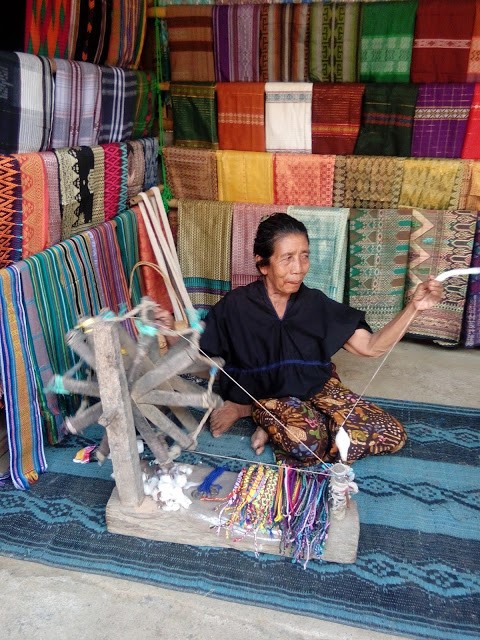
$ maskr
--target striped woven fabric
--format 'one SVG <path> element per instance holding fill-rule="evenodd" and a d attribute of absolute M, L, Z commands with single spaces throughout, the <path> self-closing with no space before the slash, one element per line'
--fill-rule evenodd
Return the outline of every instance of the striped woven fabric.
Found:
<path fill-rule="evenodd" d="M 260 5 L 250 5 L 217 6 L 213 8 L 213 34 L 215 73 L 215 79 L 219 82 L 256 82 L 260 80 L 259 61 L 260 14 Z"/>
<path fill-rule="evenodd" d="M 473 275 L 469 278 L 467 290 L 463 328 L 463 336 L 465 347 L 476 347 L 480 346 L 480 275 Z M 471 266 L 474 267 L 480 267 L 480 212 L 476 211 L 478 216 L 473 248 Z"/>
<path fill-rule="evenodd" d="M 439 84 L 432 83 L 419 86 L 413 128 L 411 153 L 412 157 L 460 158 L 467 128 L 467 124 L 475 85 L 471 83 L 461 83 Z"/>
<path fill-rule="evenodd" d="M 215 81 L 213 44 L 212 6 L 168 6 L 166 12 L 169 44 L 171 80 L 175 82 L 211 82 Z"/>
<path fill-rule="evenodd" d="M 281 36 L 282 30 L 280 6 L 262 4 L 260 14 L 260 50 L 259 54 L 260 80 L 263 82 L 278 82 L 282 80 L 281 71 L 281 59 L 282 43 Z"/>
<path fill-rule="evenodd" d="M 403 164 L 403 177 L 399 199 L 398 207 L 413 207 L 429 209 L 454 209 L 458 208 L 465 167 L 461 161 L 455 160 L 435 160 L 406 158 Z"/>
<path fill-rule="evenodd" d="M 61 212 L 60 201 L 59 174 L 57 157 L 54 152 L 42 152 L 41 157 L 44 164 L 47 177 L 48 200 L 49 204 L 48 225 L 48 239 L 47 246 L 51 246 L 61 241 Z"/>
<path fill-rule="evenodd" d="M 216 85 L 218 119 L 218 134 L 219 148 L 244 151 L 265 151 L 265 119 L 264 112 L 265 90 L 263 83 L 235 82 L 221 82 Z"/>
<path fill-rule="evenodd" d="M 415 208 L 412 212 L 413 219 L 410 243 L 407 288 L 407 299 L 412 295 L 417 284 L 425 280 L 431 275 L 435 276 L 449 269 L 470 267 L 474 236 L 477 219 L 477 212 L 459 211 L 424 210 Z M 431 339 L 448 344 L 456 344 L 460 341 L 467 286 L 467 279 L 463 277 L 448 278 L 444 285 L 444 298 L 435 307 L 424 312 L 413 321 L 409 328 L 409 334 L 418 337 Z"/>
<path fill-rule="evenodd" d="M 410 156 L 413 123 L 417 93 L 417 85 L 409 84 L 366 84 L 365 90 L 359 135 L 355 147 L 354 153 L 360 155 L 395 156 Z"/>
<path fill-rule="evenodd" d="M 144 162 L 145 167 L 143 187 L 142 190 L 145 191 L 159 184 L 159 179 L 158 173 L 159 171 L 159 162 L 158 158 L 159 154 L 159 143 L 157 137 L 145 137 L 140 139 L 140 142 L 143 148 Z"/>
<path fill-rule="evenodd" d="M 175 144 L 181 146 L 214 149 L 218 148 L 217 119 L 215 96 L 215 85 L 211 83 L 181 84 L 177 83 L 171 83 L 170 87 L 173 115 L 173 132 Z"/>
<path fill-rule="evenodd" d="M 311 108 L 313 87 L 312 83 L 284 83 L 268 82 L 265 87 L 266 96 L 265 111 L 266 143 L 266 151 L 283 151 L 312 153 L 312 143 Z"/>
<path fill-rule="evenodd" d="M 215 151 L 168 146 L 163 148 L 163 154 L 165 162 L 168 186 L 175 198 L 192 199 L 217 200 L 218 196 L 217 163 Z"/>
<path fill-rule="evenodd" d="M 473 96 L 468 118 L 463 146 L 461 152 L 461 158 L 480 159 L 480 84 L 478 83 L 474 85 Z"/>
<path fill-rule="evenodd" d="M 274 200 L 273 185 L 273 154 L 262 152 L 227 151 L 217 151 L 218 200 L 222 201 L 255 203 L 260 204 L 273 204 Z"/>
<path fill-rule="evenodd" d="M 465 82 L 466 78 L 475 14 L 475 0 L 458 0 L 453 3 L 449 0 L 418 0 L 411 66 L 411 81 L 415 83 L 431 83 Z"/>
<path fill-rule="evenodd" d="M 480 0 L 476 0 L 475 13 L 475 19 L 469 55 L 466 79 L 467 82 L 480 82 Z"/>
<path fill-rule="evenodd" d="M 337 156 L 335 163 L 334 186 L 333 206 L 344 206 L 352 208 L 381 209 L 397 209 L 402 186 L 403 170 L 404 159 L 395 157 L 349 156 Z"/>
<path fill-rule="evenodd" d="M 333 198 L 333 185 L 335 165 L 335 156 L 331 155 L 297 154 L 287 154 L 275 153 L 274 158 L 274 200 L 276 204 L 331 207 Z"/>
<path fill-rule="evenodd" d="M 156 112 L 156 95 L 157 97 L 156 85 L 157 81 L 154 73 L 147 71 L 136 71 L 136 100 L 132 133 L 133 139 L 151 136 Z"/>
<path fill-rule="evenodd" d="M 102 103 L 102 93 L 101 91 L 102 79 L 100 67 L 96 65 L 86 62 L 78 62 L 82 78 L 81 111 L 81 117 L 79 122 L 78 141 L 77 145 L 85 145 L 92 146 L 97 145 L 99 140 L 100 126 Z M 69 144 L 68 146 L 74 146 Z"/>
<path fill-rule="evenodd" d="M 47 467 L 43 450 L 43 438 L 40 412 L 30 347 L 29 328 L 22 296 L 21 281 L 18 271 L 14 266 L 0 270 L 0 378 L 5 381 L 3 398 L 10 457 L 10 475 L 14 486 L 20 489 L 27 489 Z"/>
<path fill-rule="evenodd" d="M 324 209 L 317 207 L 300 207 L 288 206 L 287 213 L 304 223 L 308 230 L 310 251 L 310 269 L 304 281 L 307 286 L 322 290 L 329 297 L 339 302 L 343 302 L 345 282 L 348 235 L 348 224 L 349 210 L 344 208 L 332 208 Z"/>
<path fill-rule="evenodd" d="M 0 155 L 0 268 L 4 268 L 8 265 L 21 259 L 22 255 L 22 197 L 21 174 L 18 160 L 14 156 Z"/>
<path fill-rule="evenodd" d="M 147 4 L 146 0 L 112 0 L 111 5 L 111 26 L 106 64 L 121 67 L 125 69 L 136 69 L 139 63 L 146 27 L 146 8 Z"/>
<path fill-rule="evenodd" d="M 123 273 L 127 287 L 135 264 L 139 261 L 139 244 L 137 218 L 134 211 L 128 209 L 119 214 L 113 221 L 120 255 L 120 264 L 123 268 Z M 141 275 L 135 271 L 132 281 L 132 285 L 130 295 L 125 301 L 127 308 L 137 305 L 140 301 L 142 294 Z M 130 331 L 131 335 L 135 335 L 135 330 L 132 323 L 125 326 Z"/>
<path fill-rule="evenodd" d="M 102 112 L 99 139 L 100 143 L 118 142 L 130 140 L 132 136 L 136 99 L 136 88 L 137 78 L 135 72 L 114 67 L 101 67 L 102 84 L 101 86 Z"/>
<path fill-rule="evenodd" d="M 231 269 L 232 289 L 246 285 L 258 279 L 261 276 L 256 268 L 253 253 L 254 241 L 257 229 L 259 224 L 263 218 L 277 212 L 286 213 L 287 207 L 279 205 L 257 205 L 245 203 L 235 203 L 233 209 L 232 232 L 232 244 Z"/>
<path fill-rule="evenodd" d="M 203 318 L 209 309 L 231 289 L 231 239 L 233 208 L 233 204 L 224 202 L 180 200 L 178 207 L 178 257 L 185 284 L 193 304 Z"/>
<path fill-rule="evenodd" d="M 358 83 L 314 83 L 312 101 L 312 152 L 320 154 L 349 155 L 353 152 L 360 128 L 362 107 L 362 101 L 365 85 Z"/>
<path fill-rule="evenodd" d="M 338 2 L 326 3 L 312 3 L 310 10 L 309 72 L 309 80 L 324 82 L 354 82 L 358 79 L 357 74 L 357 50 L 359 38 L 360 3 L 343 4 Z"/>
<path fill-rule="evenodd" d="M 410 209 L 351 209 L 350 213 L 349 232 L 349 276 L 348 299 L 349 304 L 366 312 L 366 318 L 373 330 L 378 330 L 390 321 L 403 307 L 405 292 L 410 234 L 412 221 L 412 213 Z"/>
<path fill-rule="evenodd" d="M 78 59 L 76 55 L 75 55 L 78 37 L 81 30 L 80 21 L 81 3 L 85 4 L 85 0 L 72 0 L 70 4 L 70 25 L 68 39 L 68 51 L 73 53 L 70 58 Z M 110 10 L 105 12 L 110 16 Z M 97 2 L 97 0 L 93 0 L 91 1 Z M 90 6 L 93 2 L 89 2 Z M 105 62 L 102 59 L 102 64 Z M 108 28 L 109 28 L 110 22 L 109 21 Z"/>
<path fill-rule="evenodd" d="M 128 201 L 142 191 L 145 177 L 145 161 L 144 148 L 140 140 L 134 140 L 127 143 L 127 163 L 128 167 L 127 190 L 127 201 Z"/>
<path fill-rule="evenodd" d="M 54 94 L 54 81 L 50 61 L 45 58 L 23 53 L 17 53 L 20 64 L 20 75 L 19 82 L 21 99 L 18 105 L 20 112 L 20 120 L 18 134 L 18 147 L 15 151 L 20 153 L 45 150 L 50 147 L 50 143 Z"/>
<path fill-rule="evenodd" d="M 475 210 L 480 211 L 480 163 L 474 162 L 468 162 L 466 166 L 464 164 L 464 178 L 462 182 L 462 187 L 459 200 L 458 208 L 460 209 Z"/>
<path fill-rule="evenodd" d="M 417 0 L 368 4 L 362 6 L 360 44 L 359 49 L 359 66 L 360 82 L 409 82 Z"/>
<path fill-rule="evenodd" d="M 69 50 L 70 12 L 71 2 L 67 0 L 26 0 L 26 11 L 24 51 L 33 54 L 66 59 L 74 54 Z"/>
<path fill-rule="evenodd" d="M 74 51 L 73 59 L 89 62 L 96 64 L 104 64 L 107 56 L 108 44 L 111 28 L 111 12 L 107 10 L 108 4 L 103 0 L 76 0 L 76 3 L 71 3 L 77 5 L 78 15 L 76 22 L 76 26 L 72 26 L 72 19 L 69 27 L 75 31 L 75 43 L 71 50 Z"/>
<path fill-rule="evenodd" d="M 122 156 L 125 155 L 125 162 L 128 163 L 127 156 L 127 147 L 126 143 L 112 143 L 103 145 L 105 178 L 104 185 L 104 215 L 106 222 L 117 215 L 122 209 L 120 209 L 120 192 L 122 181 Z"/>

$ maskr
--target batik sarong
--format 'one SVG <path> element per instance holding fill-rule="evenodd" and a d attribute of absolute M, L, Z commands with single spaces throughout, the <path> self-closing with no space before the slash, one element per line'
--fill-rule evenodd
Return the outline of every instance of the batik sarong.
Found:
<path fill-rule="evenodd" d="M 432 83 L 465 82 L 467 71 L 472 34 L 475 17 L 475 0 L 458 0 L 454 3 L 449 0 L 418 0 L 411 67 L 411 81 L 415 83 Z"/>
<path fill-rule="evenodd" d="M 213 8 L 213 34 L 215 70 L 215 79 L 219 82 L 256 82 L 260 80 L 259 62 L 260 14 L 260 5 L 236 5 L 234 6 L 217 6 Z"/>
<path fill-rule="evenodd" d="M 255 203 L 260 204 L 270 204 L 274 203 L 273 184 L 273 154 L 265 152 L 218 151 L 216 154 L 217 160 L 218 192 L 218 199 L 222 201 Z"/>
<path fill-rule="evenodd" d="M 349 155 L 353 152 L 360 128 L 362 108 L 362 101 L 365 85 L 357 83 L 314 83 L 312 101 L 312 152 L 320 154 Z"/>
<path fill-rule="evenodd" d="M 278 204 L 328 207 L 332 206 L 335 163 L 335 156 L 331 155 L 298 154 L 289 154 L 275 153 L 274 158 L 274 202 Z"/>
<path fill-rule="evenodd" d="M 111 29 L 111 11 L 107 10 L 109 5 L 103 0 L 77 0 L 77 4 L 78 16 L 75 41 L 73 59 L 89 62 L 96 64 L 104 64 L 106 58 L 108 46 L 108 41 Z"/>
<path fill-rule="evenodd" d="M 231 289 L 231 234 L 233 207 L 232 203 L 180 200 L 178 207 L 178 256 L 181 270 L 187 290 L 194 306 L 199 312 L 201 317 L 205 317 L 211 307 Z"/>
<path fill-rule="evenodd" d="M 142 145 L 144 158 L 145 172 L 143 186 L 143 192 L 159 184 L 159 145 L 158 138 L 146 137 L 139 140 Z"/>
<path fill-rule="evenodd" d="M 174 198 L 191 199 L 218 200 L 217 162 L 215 152 L 210 150 L 191 149 L 171 146 L 163 148 L 168 185 Z"/>
<path fill-rule="evenodd" d="M 312 147 L 311 109 L 313 85 L 309 83 L 279 83 L 273 82 L 266 84 L 265 90 L 266 94 L 265 112 L 266 146 L 267 151 L 282 151 L 311 153 Z"/>
<path fill-rule="evenodd" d="M 315 465 L 321 462 L 333 462 L 339 460 L 339 453 L 335 443 L 335 438 L 340 426 L 345 429 L 350 439 L 348 458 L 349 464 L 368 455 L 394 453 L 403 447 L 407 438 L 403 426 L 392 416 L 379 407 L 359 396 L 342 385 L 338 379 L 331 377 L 321 391 L 304 402 L 295 397 L 260 399 L 260 406 L 253 405 L 252 416 L 255 424 L 267 433 L 272 444 L 277 462 L 285 463 L 291 466 L 298 467 Z"/>
<path fill-rule="evenodd" d="M 20 154 L 15 156 L 19 164 L 21 178 L 22 196 L 22 258 L 43 250 L 48 246 L 49 201 L 48 196 L 47 175 L 45 166 L 40 153 L 30 153 L 28 154 Z"/>
<path fill-rule="evenodd" d="M 61 216 L 60 199 L 59 176 L 59 171 L 57 158 L 54 152 L 42 152 L 41 157 L 45 167 L 47 178 L 48 200 L 49 204 L 48 227 L 48 239 L 47 246 L 51 246 L 61 241 Z"/>
<path fill-rule="evenodd" d="M 106 64 L 114 66 L 118 66 L 127 69 L 133 69 L 137 68 L 139 61 L 145 33 L 146 23 L 146 8 L 147 4 L 146 0 L 113 0 L 111 6 L 111 26 Z"/>
<path fill-rule="evenodd" d="M 70 22 L 70 8 L 73 3 L 69 0 L 27 0 L 26 9 L 25 36 L 24 50 L 30 54 L 41 55 L 53 58 L 68 58 L 74 53 L 68 50 Z"/>
<path fill-rule="evenodd" d="M 217 120 L 215 97 L 215 85 L 211 83 L 183 84 L 171 83 L 170 87 L 173 115 L 173 134 L 175 144 L 179 146 L 213 149 L 218 149 Z"/>
<path fill-rule="evenodd" d="M 333 206 L 345 206 L 350 208 L 385 209 L 393 209 L 397 208 L 402 187 L 404 158 L 390 157 L 356 156 L 337 156 L 335 163 Z"/>
<path fill-rule="evenodd" d="M 398 207 L 413 207 L 425 209 L 458 209 L 464 169 L 463 163 L 458 160 L 435 160 L 406 158 L 403 163 L 403 179 L 401 185 L 401 191 L 399 196 Z"/>
<path fill-rule="evenodd" d="M 214 67 L 213 42 L 212 7 L 208 6 L 167 6 L 166 13 L 169 43 L 171 80 L 175 82 L 214 82 L 215 78 Z"/>
<path fill-rule="evenodd" d="M 143 187 L 145 175 L 145 163 L 144 148 L 140 140 L 133 140 L 126 143 L 127 147 L 127 163 L 128 167 L 127 188 L 127 202 L 143 190 Z"/>
<path fill-rule="evenodd" d="M 357 81 L 357 50 L 359 35 L 360 3 L 345 3 L 334 2 L 329 4 L 317 3 L 312 4 L 310 8 L 309 74 L 310 80 L 324 82 L 343 82 L 348 83 Z"/>
<path fill-rule="evenodd" d="M 412 209 L 412 229 L 410 239 L 409 259 L 406 298 L 410 298 L 418 284 L 449 269 L 470 267 L 475 229 L 477 220 L 477 212 L 463 211 L 447 211 Z M 444 297 L 434 308 L 423 311 L 409 326 L 408 333 L 413 336 L 437 341 L 447 344 L 457 344 L 460 340 L 467 287 L 467 279 L 461 276 L 447 279 L 444 284 Z"/>
<path fill-rule="evenodd" d="M 463 147 L 474 89 L 474 84 L 463 83 L 437 84 L 419 85 L 413 127 L 411 157 L 460 158 Z"/>
<path fill-rule="evenodd" d="M 265 217 L 275 213 L 286 213 L 287 207 L 279 205 L 258 205 L 242 203 L 235 203 L 233 211 L 232 234 L 232 263 L 231 267 L 232 271 L 232 289 L 246 285 L 258 279 L 261 275 L 256 267 L 253 252 L 254 241 L 258 226 Z"/>
<path fill-rule="evenodd" d="M 14 156 L 0 155 L 0 268 L 4 268 L 8 265 L 21 259 L 22 255 L 22 195 L 21 174 L 19 162 Z"/>
<path fill-rule="evenodd" d="M 134 139 L 152 136 L 153 124 L 156 116 L 157 82 L 156 76 L 152 72 L 136 71 L 136 100 L 132 133 L 132 139 Z"/>
<path fill-rule="evenodd" d="M 463 339 L 465 347 L 476 347 L 480 346 L 480 275 L 471 275 L 468 282 L 463 327 Z M 480 212 L 477 212 L 478 217 L 472 255 L 471 267 L 480 267 Z"/>
<path fill-rule="evenodd" d="M 306 227 L 309 235 L 310 259 L 310 269 L 304 281 L 307 286 L 320 289 L 329 297 L 339 302 L 343 302 L 344 295 L 348 234 L 348 222 L 349 210 L 340 208 L 323 209 L 318 207 L 299 207 L 289 206 L 287 210 L 288 214 L 301 221 Z"/>
<path fill-rule="evenodd" d="M 135 72 L 114 67 L 102 67 L 102 83 L 101 87 L 102 99 L 102 112 L 99 139 L 100 143 L 118 142 L 131 140 L 134 120 L 136 97 L 136 86 L 137 80 Z"/>
<path fill-rule="evenodd" d="M 469 112 L 465 135 L 461 155 L 462 158 L 476 159 L 480 159 L 480 83 L 474 84 L 474 90 L 471 107 Z"/>
<path fill-rule="evenodd" d="M 416 85 L 384 84 L 367 84 L 365 88 L 360 129 L 354 152 L 359 155 L 394 156 L 410 156 L 413 124 L 414 119 L 417 90 Z"/>
<path fill-rule="evenodd" d="M 374 331 L 381 328 L 403 309 L 406 281 L 409 243 L 412 220 L 411 209 L 351 209 L 349 227 L 349 271 L 348 302 L 351 306 L 365 311 L 367 321 Z"/>
<path fill-rule="evenodd" d="M 475 19 L 469 55 L 466 79 L 467 82 L 480 82 L 480 0 L 476 0 L 475 7 Z"/>
<path fill-rule="evenodd" d="M 417 0 L 410 0 L 398 2 L 385 2 L 362 5 L 361 30 L 359 52 L 359 74 L 361 82 L 383 82 L 406 83 L 410 81 L 410 69 Z"/>
<path fill-rule="evenodd" d="M 219 149 L 224 149 L 244 151 L 265 151 L 265 89 L 263 83 L 233 82 L 223 82 L 216 85 L 218 119 L 218 135 Z"/>

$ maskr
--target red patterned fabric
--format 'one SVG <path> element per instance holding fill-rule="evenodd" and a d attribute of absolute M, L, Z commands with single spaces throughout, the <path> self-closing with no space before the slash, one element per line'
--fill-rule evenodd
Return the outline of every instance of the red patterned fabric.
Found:
<path fill-rule="evenodd" d="M 69 43 L 71 0 L 27 0 L 25 31 L 25 52 L 50 57 L 66 59 L 70 58 Z"/>
<path fill-rule="evenodd" d="M 120 197 L 120 188 L 122 180 L 122 150 L 120 145 L 115 143 L 103 145 L 104 153 L 104 166 L 105 170 L 104 195 L 105 221 L 109 220 L 115 216 L 118 212 Z"/>
<path fill-rule="evenodd" d="M 362 101 L 365 85 L 358 83 L 314 83 L 312 99 L 312 153 L 323 154 L 349 155 L 353 152 L 360 128 L 362 107 Z"/>
<path fill-rule="evenodd" d="M 12 156 L 6 155 L 0 155 L 0 269 L 7 266 L 12 263 L 20 260 L 22 251 L 22 210 L 21 175 L 18 160 Z"/>
<path fill-rule="evenodd" d="M 331 155 L 297 154 L 287 154 L 275 153 L 274 158 L 274 200 L 275 204 L 310 206 L 331 207 L 333 199 L 333 187 L 335 164 L 335 156 Z"/>
<path fill-rule="evenodd" d="M 19 154 L 15 156 L 19 163 L 21 176 L 22 196 L 22 259 L 44 250 L 48 247 L 49 233 L 48 225 L 49 219 L 49 205 L 47 175 L 46 168 L 40 153 L 31 153 L 27 154 Z"/>

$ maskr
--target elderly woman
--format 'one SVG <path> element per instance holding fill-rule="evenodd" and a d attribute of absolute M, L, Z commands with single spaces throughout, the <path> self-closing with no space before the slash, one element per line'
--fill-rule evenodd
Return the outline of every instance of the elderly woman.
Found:
<path fill-rule="evenodd" d="M 225 360 L 225 370 L 242 388 L 220 372 L 220 393 L 226 403 L 212 414 L 210 424 L 212 435 L 221 436 L 241 417 L 251 416 L 256 427 L 251 443 L 258 455 L 270 439 L 277 459 L 293 465 L 310 465 L 339 458 L 334 437 L 342 424 L 351 439 L 348 457 L 350 463 L 369 454 L 393 453 L 405 445 L 406 436 L 403 426 L 392 416 L 344 387 L 337 376 L 331 357 L 342 347 L 356 355 L 374 357 L 383 355 L 404 335 L 413 319 L 424 310 L 432 307 L 442 298 L 443 286 L 432 278 L 418 286 L 404 310 L 379 331 L 373 333 L 365 320 L 364 312 L 332 300 L 319 290 L 304 286 L 303 281 L 309 269 L 309 240 L 306 226 L 287 214 L 277 213 L 260 222 L 254 243 L 254 257 L 262 279 L 230 292 L 209 311 L 200 347 L 211 356 L 219 356 Z"/>

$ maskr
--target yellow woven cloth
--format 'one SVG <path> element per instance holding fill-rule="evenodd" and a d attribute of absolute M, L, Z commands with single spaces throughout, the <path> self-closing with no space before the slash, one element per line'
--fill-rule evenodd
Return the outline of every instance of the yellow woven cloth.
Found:
<path fill-rule="evenodd" d="M 244 152 L 228 150 L 224 151 L 217 151 L 217 167 L 219 200 L 224 201 L 264 204 L 273 204 L 274 200 L 273 177 L 273 154 L 266 152 Z"/>
<path fill-rule="evenodd" d="M 404 169 L 402 185 L 398 207 L 416 207 L 424 209 L 457 209 L 459 205 L 460 194 L 464 171 L 466 164 L 460 160 L 432 159 L 411 158 L 404 161 Z"/>
<path fill-rule="evenodd" d="M 471 161 L 466 163 L 465 172 L 460 199 L 459 208 L 469 210 L 480 211 L 480 162 L 475 162 Z"/>
<path fill-rule="evenodd" d="M 336 156 L 333 191 L 333 207 L 380 209 L 397 209 L 402 184 L 403 166 L 404 158 L 395 157 L 359 156 Z"/>

